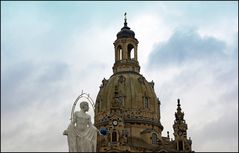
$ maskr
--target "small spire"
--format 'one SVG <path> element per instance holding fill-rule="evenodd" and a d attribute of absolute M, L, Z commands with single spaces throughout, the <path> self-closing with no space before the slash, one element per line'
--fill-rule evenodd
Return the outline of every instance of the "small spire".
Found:
<path fill-rule="evenodd" d="M 125 11 L 124 16 L 124 26 L 127 27 L 127 18 L 126 17 L 127 13 Z"/>

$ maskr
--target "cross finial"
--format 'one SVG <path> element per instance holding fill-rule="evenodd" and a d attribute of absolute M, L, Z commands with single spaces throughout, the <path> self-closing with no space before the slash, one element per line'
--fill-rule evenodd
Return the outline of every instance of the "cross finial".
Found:
<path fill-rule="evenodd" d="M 127 18 L 126 17 L 127 13 L 125 11 L 124 16 L 124 26 L 127 26 Z"/>

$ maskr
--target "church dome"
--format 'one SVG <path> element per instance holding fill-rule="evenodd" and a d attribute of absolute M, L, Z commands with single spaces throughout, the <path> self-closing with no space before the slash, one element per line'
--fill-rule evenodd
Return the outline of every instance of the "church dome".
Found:
<path fill-rule="evenodd" d="M 160 103 L 155 93 L 154 88 L 154 81 L 148 82 L 143 75 L 140 74 L 140 68 L 138 60 L 138 51 L 137 49 L 138 41 L 135 37 L 135 34 L 127 25 L 126 13 L 125 16 L 124 26 L 118 34 L 117 33 L 117 38 L 114 43 L 115 55 L 115 62 L 113 66 L 113 75 L 107 80 L 104 78 L 100 87 L 100 90 L 96 98 L 95 113 L 95 125 L 100 128 L 101 127 L 109 127 L 113 124 L 115 127 L 119 121 L 121 127 L 125 126 L 129 124 L 139 124 L 143 126 L 139 130 L 144 130 L 147 128 L 155 128 L 158 134 L 160 135 L 163 128 L 160 122 Z M 117 120 L 118 122 L 113 123 L 112 120 Z"/>
<path fill-rule="evenodd" d="M 159 121 L 160 117 L 159 106 L 159 102 L 154 91 L 154 85 L 153 81 L 149 83 L 141 74 L 133 72 L 126 72 L 124 73 L 116 73 L 111 76 L 108 80 L 104 79 L 100 88 L 96 101 L 96 114 L 104 112 L 109 112 L 113 109 L 119 109 L 123 110 L 124 114 L 123 113 L 125 122 L 143 123 L 157 126 L 161 127 L 161 131 L 163 128 Z"/>

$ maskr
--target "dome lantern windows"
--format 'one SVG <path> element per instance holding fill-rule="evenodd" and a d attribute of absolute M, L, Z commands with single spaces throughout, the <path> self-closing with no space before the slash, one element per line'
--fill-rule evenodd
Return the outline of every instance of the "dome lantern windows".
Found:
<path fill-rule="evenodd" d="M 127 48 L 128 58 L 129 59 L 135 59 L 135 49 L 133 45 L 132 44 L 128 44 Z"/>

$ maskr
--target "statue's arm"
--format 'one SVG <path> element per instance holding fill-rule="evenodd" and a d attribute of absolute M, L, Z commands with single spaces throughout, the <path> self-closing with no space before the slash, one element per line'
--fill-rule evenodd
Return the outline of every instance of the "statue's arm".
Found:
<path fill-rule="evenodd" d="M 69 134 L 69 130 L 70 132 L 75 125 L 76 121 L 76 115 L 74 112 L 73 117 L 67 129 L 65 131 L 64 129 L 63 135 L 68 135 Z"/>

